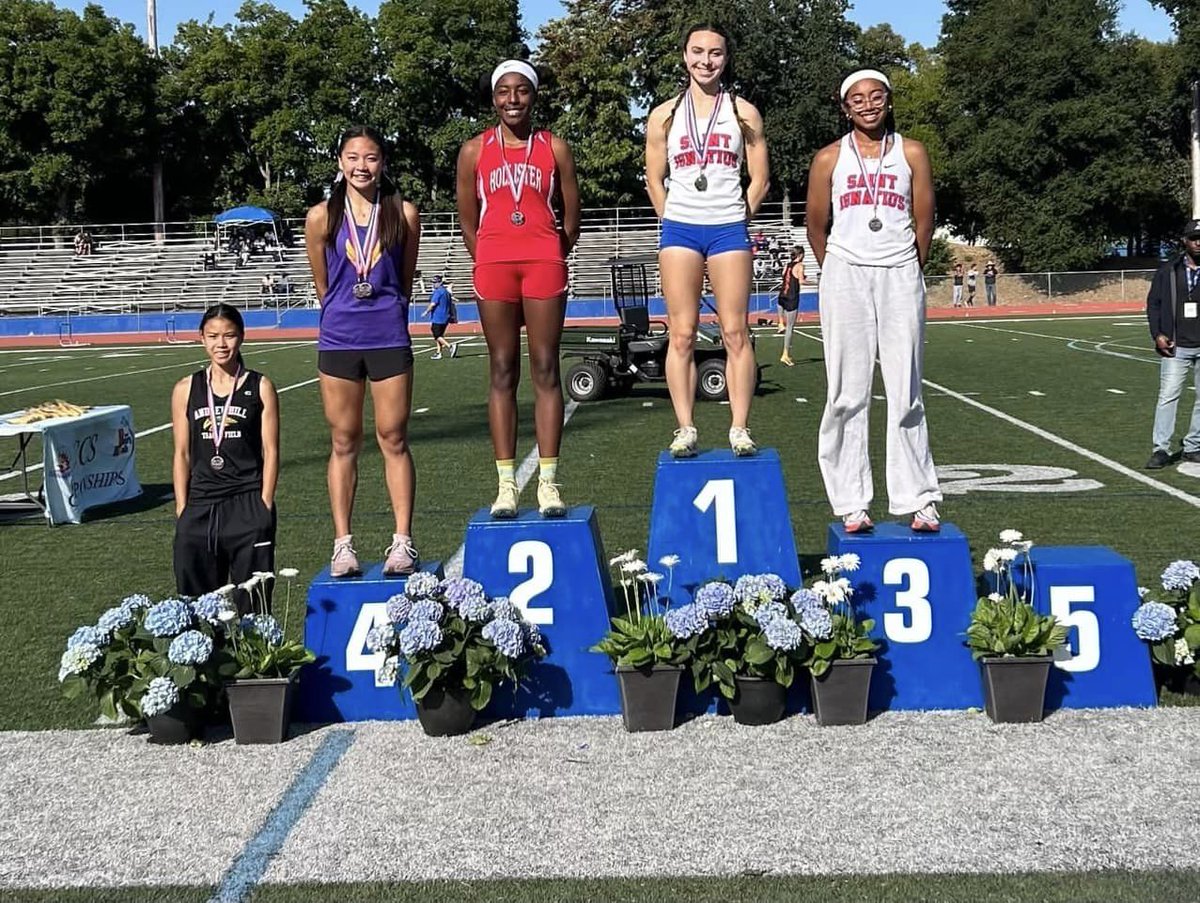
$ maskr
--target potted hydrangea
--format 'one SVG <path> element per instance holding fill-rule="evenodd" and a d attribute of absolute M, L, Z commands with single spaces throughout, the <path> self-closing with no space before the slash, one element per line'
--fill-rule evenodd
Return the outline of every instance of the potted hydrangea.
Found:
<path fill-rule="evenodd" d="M 204 714 L 215 700 L 220 685 L 214 653 L 217 642 L 215 625 L 203 615 L 208 597 L 197 600 L 170 598 L 155 603 L 145 595 L 135 593 L 102 614 L 95 624 L 74 631 L 60 660 L 59 680 L 69 699 L 89 691 L 98 701 L 101 715 L 110 720 L 145 719 L 152 741 L 164 743 L 184 743 L 196 737 L 202 727 Z"/>
<path fill-rule="evenodd" d="M 445 736 L 469 732 L 477 713 L 489 704 L 495 685 L 504 681 L 517 685 L 529 664 L 547 653 L 538 627 L 524 620 L 522 612 L 503 597 L 489 600 L 479 582 L 461 577 L 440 580 L 430 573 L 418 572 L 408 578 L 404 591 L 387 600 L 388 623 L 371 629 L 367 637 L 367 648 L 386 657 L 379 674 L 380 680 L 396 680 L 402 663 L 405 671 L 401 687 L 412 693 L 423 730 L 431 736 Z"/>
<path fill-rule="evenodd" d="M 725 699 L 737 723 L 756 725 L 776 722 L 784 715 L 786 690 L 793 682 L 796 668 L 804 659 L 807 651 L 803 631 L 789 600 L 788 587 L 777 574 L 756 574 L 742 576 L 732 585 L 719 581 L 706 582 L 696 590 L 692 602 L 666 613 L 665 622 L 671 633 L 681 641 L 691 668 L 697 693 L 714 684 Z"/>
<path fill-rule="evenodd" d="M 1140 589 L 1142 601 L 1132 617 L 1132 625 L 1138 637 L 1148 643 L 1152 662 L 1161 684 L 1174 691 L 1194 693 L 1200 685 L 1200 666 L 1197 661 L 1200 644 L 1200 568 L 1192 560 L 1178 560 L 1169 564 L 1160 576 L 1161 600 L 1151 599 L 1149 589 Z"/>
<path fill-rule="evenodd" d="M 1067 630 L 1053 615 L 1038 615 L 1029 600 L 1033 584 L 1032 566 L 1027 554 L 1032 545 L 1015 529 L 1000 532 L 1002 546 L 991 549 L 985 554 L 983 565 L 996 590 L 979 599 L 966 632 L 968 645 L 974 658 L 981 663 L 986 712 L 995 722 L 1033 722 L 1042 720 L 1046 687 L 1054 653 L 1066 642 Z M 1018 561 L 1024 569 L 1023 590 L 1013 574 Z"/>
<path fill-rule="evenodd" d="M 864 724 L 867 717 L 871 678 L 877 661 L 874 654 L 879 644 L 868 635 L 875 625 L 872 619 L 859 620 L 854 609 L 854 591 L 850 581 L 843 573 L 858 570 L 860 557 L 852 552 L 843 555 L 827 557 L 821 561 L 822 578 L 815 581 L 810 588 L 798 590 L 792 597 L 792 604 L 809 639 L 811 651 L 804 664 L 809 670 L 814 711 L 819 724 L 827 725 Z"/>
<path fill-rule="evenodd" d="M 679 683 L 686 654 L 678 640 L 666 626 L 667 607 L 660 602 L 656 587 L 665 575 L 649 570 L 635 548 L 612 558 L 609 565 L 615 569 L 625 615 L 613 615 L 608 634 L 591 649 L 609 656 L 613 662 L 620 692 L 624 727 L 631 732 L 673 729 Z M 677 556 L 665 556 L 659 561 L 671 575 L 679 560 Z"/>
<path fill-rule="evenodd" d="M 276 578 L 272 572 L 258 572 L 238 587 L 249 592 L 254 610 L 240 618 L 230 616 L 232 586 L 215 594 L 221 601 L 204 613 L 225 626 L 219 671 L 224 680 L 235 741 L 240 744 L 279 743 L 287 737 L 297 680 L 301 667 L 315 660 L 315 655 L 300 642 L 286 639 L 290 610 L 291 579 L 299 574 L 294 568 L 282 568 L 279 575 L 288 579 L 283 625 L 269 612 L 267 586 Z"/>

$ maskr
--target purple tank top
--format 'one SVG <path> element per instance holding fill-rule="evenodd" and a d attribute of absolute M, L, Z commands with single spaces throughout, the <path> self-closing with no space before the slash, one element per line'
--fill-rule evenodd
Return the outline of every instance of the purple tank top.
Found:
<path fill-rule="evenodd" d="M 318 344 L 318 350 L 364 350 L 409 346 L 408 315 L 409 299 L 402 294 L 400 277 L 403 259 L 403 244 L 382 252 L 378 261 L 371 269 L 368 278 L 375 290 L 371 298 L 356 299 L 351 291 L 358 278 L 350 256 L 354 253 L 348 230 L 352 224 L 350 217 L 344 217 L 336 245 L 325 249 L 328 289 L 321 305 Z M 365 239 L 367 227 L 356 225 L 360 242 Z"/>

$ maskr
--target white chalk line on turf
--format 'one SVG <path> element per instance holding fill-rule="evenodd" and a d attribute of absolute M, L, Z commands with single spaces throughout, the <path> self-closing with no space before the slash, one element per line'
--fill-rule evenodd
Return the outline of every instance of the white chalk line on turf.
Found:
<path fill-rule="evenodd" d="M 1145 346 L 1119 344 L 1113 341 L 1099 341 L 1071 336 L 1064 336 L 1021 330 L 1017 330 L 973 323 L 960 323 L 955 325 L 992 332 L 1041 338 L 1070 343 L 1080 343 L 1098 346 L 1111 346 L 1135 351 L 1142 350 Z M 1150 360 L 1147 358 L 1141 358 L 1133 357 L 1130 359 L 1141 360 Z M 1081 350 L 1086 351 L 1091 349 L 1080 348 L 1072 350 Z M 1117 356 L 1121 356 L 1114 352 L 1109 352 Z"/>
<path fill-rule="evenodd" d="M 532 449 L 522 461 L 515 474 L 518 487 L 518 491 L 522 491 L 533 476 L 538 471 L 539 461 L 539 448 L 535 443 Z M 444 564 L 443 569 L 446 577 L 457 577 L 462 575 L 462 570 L 465 546 L 462 543 Z M 579 405 L 577 401 L 571 400 L 564 407 L 563 423 L 564 428 Z"/>

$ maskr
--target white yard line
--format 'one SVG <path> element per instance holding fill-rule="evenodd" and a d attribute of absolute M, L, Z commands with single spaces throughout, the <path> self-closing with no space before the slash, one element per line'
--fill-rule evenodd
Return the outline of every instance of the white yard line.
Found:
<path fill-rule="evenodd" d="M 992 332 L 1049 339 L 1069 343 L 1082 343 L 1094 345 L 1098 347 L 1109 346 L 1136 351 L 1141 350 L 1146 346 L 1132 345 L 1124 345 L 1113 342 L 1100 342 L 1093 339 L 1088 339 L 1071 336 L 1064 336 L 1004 328 L 973 323 L 956 323 L 955 325 Z M 1138 360 L 1147 360 L 1147 358 L 1131 358 Z M 1080 348 L 1075 350 L 1082 350 L 1086 351 L 1091 349 Z M 1126 356 L 1113 353 L 1116 356 Z"/>

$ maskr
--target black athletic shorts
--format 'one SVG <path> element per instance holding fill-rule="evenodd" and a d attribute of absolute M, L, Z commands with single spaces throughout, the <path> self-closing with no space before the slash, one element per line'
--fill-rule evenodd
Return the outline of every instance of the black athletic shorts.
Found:
<path fill-rule="evenodd" d="M 358 381 L 365 379 L 380 381 L 411 372 L 414 360 L 411 346 L 363 350 L 328 350 L 318 352 L 318 371 L 327 375 L 343 379 Z"/>
<path fill-rule="evenodd" d="M 431 334 L 435 339 L 439 339 L 443 337 L 447 331 L 448 323 L 431 323 Z"/>

